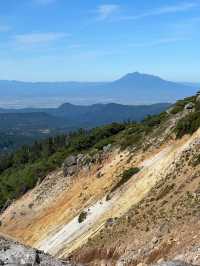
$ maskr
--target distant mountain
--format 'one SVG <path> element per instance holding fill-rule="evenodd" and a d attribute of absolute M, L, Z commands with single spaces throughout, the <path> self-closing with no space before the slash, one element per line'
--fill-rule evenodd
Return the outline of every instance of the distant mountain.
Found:
<path fill-rule="evenodd" d="M 161 103 L 150 105 L 137 105 L 139 106 L 122 105 L 114 103 L 104 104 L 97 104 L 85 106 L 78 105 L 74 105 L 69 103 L 66 103 L 57 108 L 34 108 L 12 109 L 6 109 L 0 108 L 0 130 L 7 127 L 13 127 L 22 128 L 26 124 L 32 128 L 37 127 L 41 127 L 45 128 L 50 127 L 59 128 L 79 128 L 77 127 L 89 128 L 100 125 L 115 122 L 120 122 L 125 120 L 129 120 L 140 121 L 148 115 L 152 115 L 157 114 L 167 109 L 171 104 L 169 103 Z"/>
<path fill-rule="evenodd" d="M 152 115 L 157 114 L 167 109 L 171 105 L 168 103 L 164 103 L 149 105 L 134 106 L 122 105 L 114 103 L 110 103 L 108 104 L 96 104 L 89 106 L 77 106 L 69 104 L 65 104 L 61 105 L 58 109 L 51 110 L 50 113 L 60 117 L 67 117 L 68 120 L 79 121 L 80 125 L 89 127 L 100 126 L 98 125 L 107 124 L 113 122 L 119 122 L 127 120 L 141 121 L 145 117 L 148 115 Z"/>
<path fill-rule="evenodd" d="M 117 80 L 112 82 L 35 82 L 37 83 L 30 82 L 8 81 L 0 81 L 0 105 L 5 107 L 9 106 L 22 107 L 32 106 L 36 107 L 43 106 L 57 106 L 64 102 L 70 102 L 74 104 L 88 105 L 89 104 L 114 102 L 122 104 L 127 104 L 131 105 L 140 104 L 149 104 L 163 102 L 174 102 L 178 99 L 183 98 L 195 93 L 198 90 L 196 86 L 167 81 L 156 76 L 135 72 L 128 74 Z"/>
<path fill-rule="evenodd" d="M 122 105 L 113 103 L 107 104 L 98 104 L 87 106 L 73 105 L 69 103 L 66 103 L 57 108 L 35 108 L 13 109 L 0 109 L 0 151 L 4 148 L 8 149 L 12 149 L 13 147 L 17 147 L 21 144 L 32 142 L 35 139 L 42 138 L 48 135 L 52 135 L 72 131 L 81 128 L 87 129 L 98 126 L 114 122 L 120 122 L 130 120 L 139 121 L 143 119 L 148 115 L 152 115 L 157 114 L 167 109 L 171 105 L 168 103 L 163 103 L 151 105 L 137 106 Z"/>
<path fill-rule="evenodd" d="M 194 88 L 198 88 L 200 91 L 200 83 L 199 83 L 185 82 L 183 83 L 181 83 L 187 86 L 193 87 Z"/>

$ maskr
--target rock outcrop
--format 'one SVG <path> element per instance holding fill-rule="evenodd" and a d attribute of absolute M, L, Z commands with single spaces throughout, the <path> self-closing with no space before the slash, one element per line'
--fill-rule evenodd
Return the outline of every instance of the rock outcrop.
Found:
<path fill-rule="evenodd" d="M 185 105 L 185 110 L 193 110 L 194 108 L 194 104 L 191 102 Z"/>
<path fill-rule="evenodd" d="M 66 262 L 55 259 L 49 255 L 46 254 L 41 251 L 27 247 L 24 246 L 18 243 L 0 236 L 0 265 L 28 265 L 59 266 L 70 266 L 74 265 L 66 261 Z"/>
<path fill-rule="evenodd" d="M 107 144 L 109 145 L 103 147 L 103 151 L 102 152 L 98 152 L 92 155 L 90 154 L 85 154 L 71 155 L 65 159 L 64 163 L 63 164 L 63 172 L 64 176 L 71 176 L 78 173 L 80 169 L 89 170 L 94 163 L 99 163 L 105 158 L 107 153 L 112 150 L 111 149 L 112 145 L 111 144 Z"/>

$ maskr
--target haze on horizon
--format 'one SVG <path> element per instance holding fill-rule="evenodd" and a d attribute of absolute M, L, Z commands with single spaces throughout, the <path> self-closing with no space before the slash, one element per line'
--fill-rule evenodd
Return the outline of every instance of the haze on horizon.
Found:
<path fill-rule="evenodd" d="M 137 71 L 156 75 L 168 80 L 194 82 L 199 82 L 200 56 L 199 50 L 200 36 L 199 28 L 200 24 L 200 0 L 193 0 L 185 1 L 179 0 L 137 1 L 126 0 L 104 1 L 96 0 L 92 1 L 36 0 L 8 0 L 1 3 L 0 16 L 0 80 L 47 81 L 108 81 L 115 80 L 127 73 Z"/>

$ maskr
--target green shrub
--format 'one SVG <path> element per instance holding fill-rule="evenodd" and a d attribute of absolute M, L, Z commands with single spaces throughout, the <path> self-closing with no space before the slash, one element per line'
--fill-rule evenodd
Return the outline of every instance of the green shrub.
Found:
<path fill-rule="evenodd" d="M 174 104 L 172 111 L 171 109 L 171 114 L 176 114 L 184 110 L 185 105 L 189 103 L 189 102 L 193 102 L 194 103 L 196 99 L 196 97 L 194 96 L 190 97 L 188 97 L 182 100 L 177 101 L 175 105 Z"/>
<path fill-rule="evenodd" d="M 189 114 L 178 122 L 175 129 L 176 134 L 177 138 L 181 138 L 183 136 L 187 134 L 193 134 L 200 126 L 200 113 L 198 112 L 194 112 Z"/>
<path fill-rule="evenodd" d="M 87 218 L 87 212 L 83 211 L 84 212 L 81 212 L 78 218 L 78 222 L 81 223 Z"/>
<path fill-rule="evenodd" d="M 134 175 L 136 174 L 141 170 L 137 167 L 133 167 L 135 168 L 129 168 L 129 169 L 124 171 L 122 175 L 122 181 L 123 179 L 126 183 L 126 179 L 127 180 L 133 176 Z"/>

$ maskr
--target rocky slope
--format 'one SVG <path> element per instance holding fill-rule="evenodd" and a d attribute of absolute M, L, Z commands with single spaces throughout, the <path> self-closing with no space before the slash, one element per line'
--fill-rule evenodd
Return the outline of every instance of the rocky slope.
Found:
<path fill-rule="evenodd" d="M 63 261 L 57 260 L 46 254 L 42 252 L 35 249 L 29 248 L 31 247 L 26 247 L 14 241 L 4 237 L 0 236 L 0 265 L 28 265 L 59 266 L 75 266 L 75 265 L 66 261 Z"/>
<path fill-rule="evenodd" d="M 177 140 L 175 133 L 177 123 L 195 111 L 197 98 L 193 98 L 194 103 L 176 112 L 169 110 L 167 119 L 152 131 L 144 136 L 140 145 L 129 145 L 125 150 L 116 145 L 105 146 L 103 150 L 92 155 L 87 153 L 70 156 L 66 160 L 62 168 L 51 173 L 37 186 L 11 205 L 1 216 L 1 224 L 0 231 L 26 244 L 44 251 L 63 259 L 69 258 L 76 263 L 81 263 L 85 265 L 136 265 L 141 263 L 149 265 L 167 260 L 179 260 L 196 265 L 200 264 L 200 225 L 199 221 L 200 209 L 200 129 L 191 135 L 185 135 Z"/>

